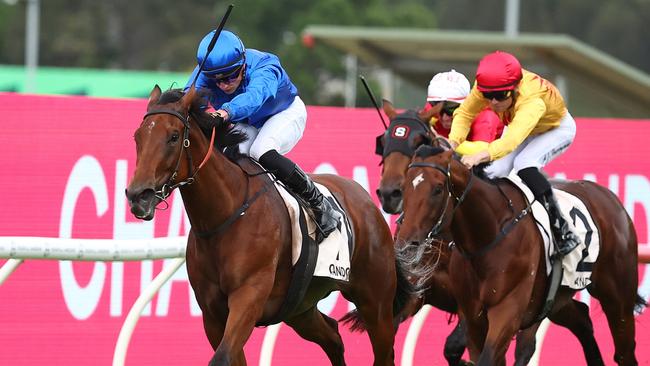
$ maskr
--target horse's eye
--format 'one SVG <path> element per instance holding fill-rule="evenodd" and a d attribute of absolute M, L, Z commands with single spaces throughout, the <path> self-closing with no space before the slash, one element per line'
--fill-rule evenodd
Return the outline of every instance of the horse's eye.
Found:
<path fill-rule="evenodd" d="M 174 132 L 171 136 L 169 140 L 170 143 L 174 143 L 178 141 L 179 139 L 179 134 L 178 132 Z"/>
<path fill-rule="evenodd" d="M 432 194 L 435 196 L 441 194 L 443 190 L 443 188 L 442 184 L 438 184 L 434 189 Z"/>

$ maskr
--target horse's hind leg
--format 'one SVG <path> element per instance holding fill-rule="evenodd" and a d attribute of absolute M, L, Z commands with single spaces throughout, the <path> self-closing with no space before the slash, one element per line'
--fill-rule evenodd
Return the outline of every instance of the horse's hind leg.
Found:
<path fill-rule="evenodd" d="M 629 301 L 621 301 L 622 298 L 617 300 L 611 299 L 600 299 L 602 307 L 606 315 L 611 333 L 613 337 L 615 348 L 615 352 L 614 359 L 618 365 L 639 365 L 635 356 L 635 348 L 636 344 L 635 339 L 634 303 L 629 304 Z"/>
<path fill-rule="evenodd" d="M 589 309 L 587 305 L 579 301 L 571 299 L 568 303 L 549 315 L 549 319 L 555 323 L 569 329 L 577 338 L 581 344 L 585 357 L 587 365 L 592 366 L 604 365 L 601 353 L 598 345 L 594 337 L 593 326 L 592 322 L 589 316 Z"/>
<path fill-rule="evenodd" d="M 285 321 L 285 323 L 295 330 L 302 338 L 317 344 L 324 350 L 333 366 L 341 366 L 345 365 L 344 356 L 344 348 L 342 340 L 338 330 L 338 325 L 337 321 L 320 312 L 316 307 L 315 306 L 303 313 Z"/>
<path fill-rule="evenodd" d="M 355 303 L 366 327 L 373 348 L 374 360 L 373 366 L 390 366 L 394 365 L 394 340 L 395 330 L 393 326 L 392 302 L 392 298 L 380 299 L 375 298 L 364 301 Z"/>

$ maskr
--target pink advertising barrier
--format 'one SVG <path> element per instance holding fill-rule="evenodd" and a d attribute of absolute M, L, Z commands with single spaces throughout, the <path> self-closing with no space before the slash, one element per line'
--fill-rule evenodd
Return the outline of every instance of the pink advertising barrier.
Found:
<path fill-rule="evenodd" d="M 172 199 L 170 209 L 159 213 L 153 222 L 141 222 L 130 216 L 123 192 L 136 164 L 133 133 L 141 121 L 146 105 L 146 100 L 114 100 L 79 97 L 49 97 L 0 94 L 0 103 L 4 125 L 0 140 L 2 176 L 1 181 L 0 236 L 27 236 L 126 239 L 185 235 L 188 229 L 179 199 Z M 163 267 L 164 261 L 123 262 L 78 262 L 27 260 L 0 289 L 0 365 L 27 365 L 40 364 L 69 365 L 110 364 L 118 333 L 128 311 L 140 292 Z M 584 178 L 594 180 L 616 192 L 634 219 L 640 242 L 647 243 L 650 217 L 650 165 L 644 162 L 650 151 L 646 136 L 650 135 L 650 120 L 578 119 L 578 135 L 569 152 L 549 165 L 549 174 L 575 179 Z M 371 192 L 376 190 L 380 175 L 379 158 L 373 154 L 375 136 L 384 131 L 375 110 L 310 107 L 308 125 L 304 138 L 290 154 L 306 171 L 331 172 L 355 179 Z M 146 308 L 133 336 L 127 355 L 127 365 L 206 365 L 213 351 L 203 333 L 201 319 L 184 271 L 179 271 Z M 317 346 L 301 339 L 288 327 L 281 326 L 272 359 L 274 365 L 329 365 L 325 355 Z M 418 339 L 413 361 L 414 365 L 444 364 L 442 353 L 445 337 L 452 329 L 447 314 L 432 310 Z M 540 361 L 542 365 L 583 364 L 583 357 L 579 343 L 567 330 L 552 325 L 544 342 Z M 368 365 L 373 362 L 366 334 L 352 334 L 341 326 L 348 365 Z M 591 304 L 596 336 L 607 363 L 613 365 L 613 346 L 602 310 L 595 299 Z M 650 359 L 650 320 L 645 313 L 637 318 L 637 356 L 643 365 Z M 265 328 L 254 331 L 245 349 L 249 365 L 258 365 Z M 349 303 L 335 293 L 320 304 L 321 310 L 339 319 L 349 308 Z M 400 362 L 408 321 L 399 330 L 396 341 L 396 361 Z M 650 289 L 644 265 L 640 265 L 640 291 L 646 297 Z"/>

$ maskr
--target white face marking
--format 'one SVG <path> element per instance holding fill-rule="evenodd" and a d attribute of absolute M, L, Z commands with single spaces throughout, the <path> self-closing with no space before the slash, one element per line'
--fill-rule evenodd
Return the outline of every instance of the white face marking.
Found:
<path fill-rule="evenodd" d="M 154 127 L 156 123 L 154 123 L 156 122 L 152 120 L 147 127 L 147 128 L 149 131 L 150 133 L 151 131 Z"/>
<path fill-rule="evenodd" d="M 413 179 L 412 184 L 414 189 L 422 182 L 424 181 L 423 174 L 424 173 L 421 173 Z"/>

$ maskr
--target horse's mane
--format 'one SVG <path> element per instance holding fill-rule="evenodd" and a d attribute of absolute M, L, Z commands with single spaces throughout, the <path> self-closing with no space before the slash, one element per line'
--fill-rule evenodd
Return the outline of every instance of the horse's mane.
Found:
<path fill-rule="evenodd" d="M 215 126 L 215 137 L 214 146 L 221 151 L 227 150 L 231 155 L 238 152 L 237 145 L 249 138 L 244 132 L 234 129 L 234 125 L 220 118 L 216 118 L 206 112 L 208 103 L 207 92 L 199 90 L 196 96 L 192 101 L 189 113 L 199 126 L 203 134 L 209 139 L 212 133 L 212 127 Z M 162 93 L 157 103 L 162 104 L 174 103 L 180 100 L 185 94 L 182 89 L 170 89 Z"/>
<path fill-rule="evenodd" d="M 415 156 L 418 157 L 425 158 L 431 156 L 436 155 L 445 151 L 447 151 L 443 148 L 438 146 L 428 145 L 424 144 L 426 145 L 421 145 L 417 148 L 415 152 Z"/>

